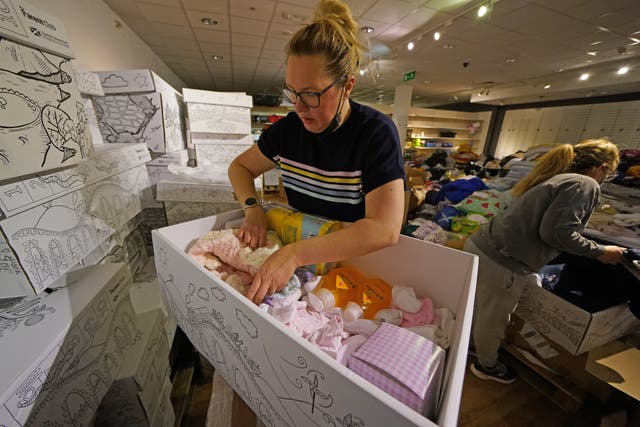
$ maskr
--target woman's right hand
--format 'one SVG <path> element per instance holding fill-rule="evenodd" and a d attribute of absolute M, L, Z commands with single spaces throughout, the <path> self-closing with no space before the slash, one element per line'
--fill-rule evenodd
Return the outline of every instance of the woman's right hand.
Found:
<path fill-rule="evenodd" d="M 606 264 L 617 264 L 623 260 L 625 255 L 623 253 L 626 248 L 613 245 L 604 246 L 604 253 L 600 255 L 597 259 L 599 261 Z"/>
<path fill-rule="evenodd" d="M 261 206 L 256 206 L 245 209 L 245 216 L 239 231 L 238 238 L 252 249 L 264 246 L 266 240 L 267 222 L 265 212 Z"/>

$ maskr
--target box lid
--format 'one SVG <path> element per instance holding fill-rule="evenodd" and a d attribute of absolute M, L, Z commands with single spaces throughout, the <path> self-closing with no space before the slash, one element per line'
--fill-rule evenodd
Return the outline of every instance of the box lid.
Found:
<path fill-rule="evenodd" d="M 432 342 L 408 330 L 383 322 L 378 329 L 371 336 L 352 356 L 357 358 L 374 366 L 403 384 L 421 398 L 425 397 L 428 387 L 430 378 L 433 374 L 434 362 L 443 350 Z"/>
<path fill-rule="evenodd" d="M 150 70 L 144 69 L 134 69 L 132 70 L 121 70 L 99 71 L 95 72 L 99 77 L 105 94 L 143 93 L 148 92 L 152 92 L 156 90 L 153 77 Z"/>
<path fill-rule="evenodd" d="M 183 101 L 186 103 L 198 103 L 233 106 L 252 108 L 253 105 L 251 96 L 243 92 L 221 92 L 182 88 Z"/>
<path fill-rule="evenodd" d="M 104 96 L 105 94 L 101 84 L 99 76 L 95 72 L 86 71 L 74 70 L 74 74 L 76 78 L 76 82 L 80 93 L 86 95 L 100 96 Z"/>
<path fill-rule="evenodd" d="M 51 15 L 23 0 L 4 0 L 1 2 L 4 7 L 0 9 L 1 14 L 0 25 L 0 35 L 26 45 L 68 58 L 74 58 L 75 54 L 70 47 L 66 30 L 61 20 Z"/>

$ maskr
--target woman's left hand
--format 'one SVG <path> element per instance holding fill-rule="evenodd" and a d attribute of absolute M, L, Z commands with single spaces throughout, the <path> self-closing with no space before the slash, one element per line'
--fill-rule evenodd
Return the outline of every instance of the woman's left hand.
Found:
<path fill-rule="evenodd" d="M 270 295 L 284 288 L 298 266 L 297 259 L 295 251 L 291 249 L 293 245 L 286 245 L 267 258 L 255 276 L 253 281 L 247 292 L 246 297 L 258 304 L 260 304 L 267 295 Z"/>

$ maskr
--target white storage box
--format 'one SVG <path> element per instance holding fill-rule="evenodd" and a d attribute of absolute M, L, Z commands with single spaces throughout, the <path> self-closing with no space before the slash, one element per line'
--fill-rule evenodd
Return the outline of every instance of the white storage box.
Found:
<path fill-rule="evenodd" d="M 635 317 L 628 308 L 628 304 L 624 303 L 595 313 L 591 313 L 565 300 L 540 286 L 532 285 L 527 285 L 525 289 L 515 312 L 519 317 L 528 322 L 538 331 L 574 355 L 578 355 L 610 342 L 635 331 L 640 327 L 640 320 Z"/>
<path fill-rule="evenodd" d="M 106 131 L 111 133 L 110 139 L 105 137 L 105 142 L 115 142 L 111 139 L 121 140 L 127 138 L 134 138 L 139 140 L 142 132 L 150 150 L 157 153 L 172 152 L 186 148 L 182 95 L 156 74 L 148 69 L 98 71 L 104 93 L 109 95 L 124 94 L 134 94 L 127 103 L 127 96 L 122 95 L 105 101 L 109 106 L 107 123 L 116 127 L 111 131 L 106 127 L 101 130 L 104 137 Z M 135 125 L 145 127 L 141 132 L 136 132 Z M 161 121 L 161 127 L 157 127 L 157 120 Z M 148 119 L 153 113 L 153 119 Z"/>
<path fill-rule="evenodd" d="M 252 97 L 243 92 L 220 92 L 183 88 L 182 93 L 185 103 L 191 103 L 208 104 L 234 106 L 248 108 L 253 108 Z"/>
<path fill-rule="evenodd" d="M 472 255 L 400 235 L 399 245 L 348 261 L 369 276 L 380 277 L 397 286 L 414 286 L 419 297 L 431 296 L 435 306 L 446 307 L 455 313 L 456 321 L 451 345 L 447 352 L 441 400 L 437 404 L 435 423 L 378 389 L 288 329 L 228 285 L 213 276 L 186 255 L 186 246 L 213 229 L 222 229 L 227 221 L 242 218 L 242 211 L 236 211 L 159 229 L 153 232 L 156 267 L 167 307 L 176 317 L 179 325 L 201 354 L 205 356 L 266 425 L 301 426 L 313 424 L 325 425 L 329 419 L 337 425 L 352 423 L 367 426 L 453 426 L 457 424 L 472 316 L 478 258 Z"/>
<path fill-rule="evenodd" d="M 12 216 L 48 201 L 77 190 L 91 184 L 142 164 L 150 160 L 150 156 L 145 144 L 102 144 L 96 148 L 95 158 L 79 163 L 75 167 L 25 178 L 21 180 L 0 185 L 0 210 L 7 217 Z"/>
<path fill-rule="evenodd" d="M 166 212 L 167 224 L 170 225 L 181 223 L 214 215 L 239 209 L 241 207 L 239 202 L 184 202 L 166 201 L 164 204 Z"/>
<path fill-rule="evenodd" d="M 0 9 L 0 35 L 33 47 L 67 58 L 74 58 L 75 56 L 70 46 L 65 28 L 61 20 L 56 17 L 52 16 L 24 0 L 3 0 Z"/>
<path fill-rule="evenodd" d="M 216 167 L 227 169 L 230 163 L 239 155 L 251 147 L 252 144 L 245 145 L 235 144 L 217 144 L 213 145 L 205 144 L 195 144 L 196 159 L 199 166 L 205 167 L 209 165 L 213 165 Z"/>
<path fill-rule="evenodd" d="M 20 263 L 22 274 L 15 270 L 0 270 L 0 298 L 4 298 L 36 294 L 41 292 L 65 272 L 73 267 L 140 212 L 142 192 L 149 185 L 145 165 L 140 165 L 126 171 L 119 173 L 0 221 L 0 227 L 7 241 Z"/>
<path fill-rule="evenodd" d="M 5 319 L 0 327 L 0 345 L 3 350 L 2 364 L 0 368 L 0 426 L 90 425 L 97 407 L 124 361 L 124 353 L 138 340 L 133 311 L 128 296 L 129 276 L 123 264 L 105 264 L 72 272 L 63 279 L 70 285 L 50 294 L 20 299 L 10 306 L 5 302 L 0 310 L 0 317 Z"/>
<path fill-rule="evenodd" d="M 205 104 L 187 103 L 189 130 L 195 133 L 206 133 L 227 134 L 246 135 L 251 133 L 251 117 L 249 108 L 220 105 Z"/>
<path fill-rule="evenodd" d="M 87 116 L 78 91 L 69 60 L 0 38 L 0 63 L 2 67 L 0 78 L 1 97 L 4 103 L 0 109 L 0 180 L 12 178 L 63 167 L 70 166 L 93 156 L 93 148 L 87 123 Z M 0 23 L 4 21 L 0 13 Z"/>

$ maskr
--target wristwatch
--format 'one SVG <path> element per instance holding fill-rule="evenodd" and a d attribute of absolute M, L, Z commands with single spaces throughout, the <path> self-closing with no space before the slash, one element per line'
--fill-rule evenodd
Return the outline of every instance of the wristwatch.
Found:
<path fill-rule="evenodd" d="M 246 198 L 243 204 L 243 209 L 245 210 L 255 206 L 260 206 L 262 205 L 257 199 L 253 197 Z"/>

